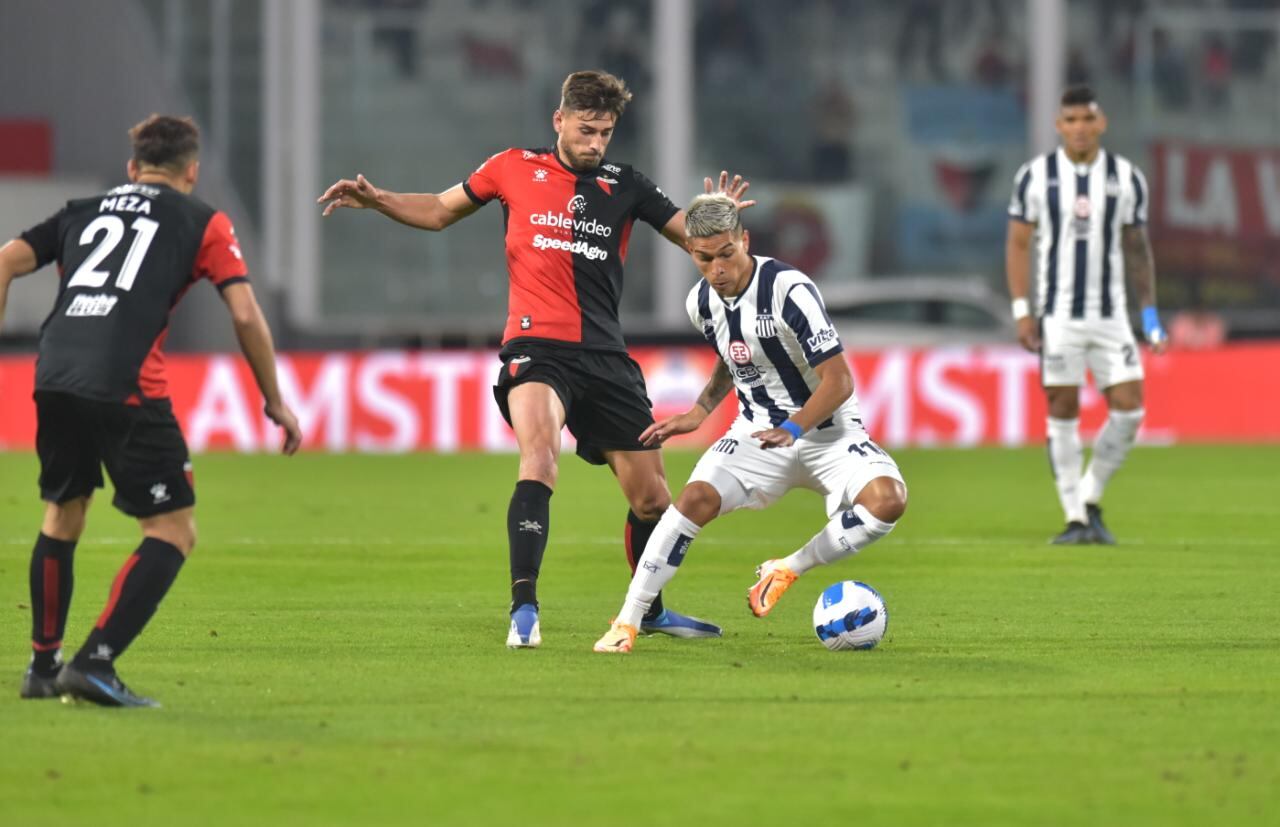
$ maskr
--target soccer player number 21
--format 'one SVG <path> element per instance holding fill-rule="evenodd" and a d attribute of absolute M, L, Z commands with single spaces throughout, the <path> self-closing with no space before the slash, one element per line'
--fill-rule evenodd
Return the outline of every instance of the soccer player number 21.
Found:
<path fill-rule="evenodd" d="M 113 252 L 125 235 L 124 220 L 114 215 L 105 215 L 97 218 L 84 228 L 78 241 L 82 247 L 92 243 L 104 232 L 105 236 L 78 268 L 67 286 L 74 287 L 101 288 L 110 276 L 110 271 L 94 269 Z M 158 222 L 147 218 L 137 217 L 130 227 L 136 234 L 125 258 L 115 284 L 116 288 L 126 291 L 131 289 L 147 252 L 159 226 Z"/>

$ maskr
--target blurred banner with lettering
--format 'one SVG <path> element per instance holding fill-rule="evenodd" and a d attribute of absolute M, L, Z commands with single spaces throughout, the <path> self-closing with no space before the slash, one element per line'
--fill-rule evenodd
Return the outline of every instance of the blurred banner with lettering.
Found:
<path fill-rule="evenodd" d="M 515 439 L 493 403 L 492 386 L 500 364 L 493 351 L 377 351 L 284 354 L 279 358 L 282 389 L 306 431 L 305 449 L 329 452 L 515 451 Z M 1024 445 L 1044 442 L 1045 410 L 1035 357 L 1011 346 L 926 349 L 891 349 L 850 356 L 864 419 L 873 437 L 888 446 Z M 1147 442 L 1280 442 L 1280 383 L 1258 380 L 1272 375 L 1280 361 L 1280 344 L 1269 342 L 1145 357 L 1147 418 L 1140 438 Z M 263 418 L 260 400 L 248 368 L 238 356 L 220 355 L 170 355 L 168 367 L 173 403 L 192 450 L 274 451 L 279 439 L 277 429 Z M 706 347 L 633 348 L 632 355 L 644 369 L 657 418 L 688 410 L 704 385 L 717 357 Z M 0 450 L 31 450 L 34 442 L 33 357 L 0 357 Z M 718 437 L 737 413 L 732 394 L 700 431 L 672 442 L 674 446 L 703 446 Z M 1105 417 L 1105 401 L 1091 387 L 1082 393 L 1082 418 L 1086 436 L 1101 427 Z"/>
<path fill-rule="evenodd" d="M 1179 304 L 1249 307 L 1280 306 L 1280 150 L 1273 148 L 1245 148 L 1174 142 L 1154 142 L 1152 148 L 1150 224 L 1162 295 Z"/>

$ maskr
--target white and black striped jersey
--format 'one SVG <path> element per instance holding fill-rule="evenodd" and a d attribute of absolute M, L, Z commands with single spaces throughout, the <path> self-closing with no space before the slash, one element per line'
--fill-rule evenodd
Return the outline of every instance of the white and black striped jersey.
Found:
<path fill-rule="evenodd" d="M 1121 237 L 1123 226 L 1146 224 L 1148 209 L 1147 182 L 1137 166 L 1120 156 L 1101 149 L 1091 165 L 1075 165 L 1060 148 L 1049 154 L 1041 155 L 1022 166 L 1017 173 L 1008 214 L 1012 219 L 1037 225 L 1036 255 L 1037 311 L 1039 316 L 1067 319 L 1123 318 L 1126 314 L 1125 279 Z"/>
<path fill-rule="evenodd" d="M 777 426 L 802 407 L 820 383 L 814 367 L 844 350 L 814 283 L 803 273 L 770 257 L 753 256 L 754 270 L 750 282 L 740 296 L 723 300 L 704 279 L 690 291 L 685 305 L 692 322 L 729 368 L 739 401 L 741 417 L 764 428 Z M 856 396 L 851 396 L 821 428 L 829 427 L 833 422 L 842 425 L 861 425 Z"/>

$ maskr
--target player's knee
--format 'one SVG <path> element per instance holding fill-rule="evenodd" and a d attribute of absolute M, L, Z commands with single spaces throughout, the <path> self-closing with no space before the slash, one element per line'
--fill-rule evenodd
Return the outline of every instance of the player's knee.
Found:
<path fill-rule="evenodd" d="M 521 457 L 519 468 L 519 479 L 537 481 L 554 490 L 558 476 L 558 464 L 554 453 L 549 451 L 545 453 L 540 452 Z"/>
<path fill-rule="evenodd" d="M 907 492 L 905 486 L 897 480 L 889 477 L 879 477 L 867 485 L 858 496 L 856 502 L 866 508 L 870 514 L 878 520 L 885 523 L 896 523 L 905 513 L 907 506 Z"/>
<path fill-rule="evenodd" d="M 63 541 L 76 541 L 83 533 L 86 523 L 90 497 L 81 497 L 62 503 L 47 503 L 41 530 L 46 536 Z"/>
<path fill-rule="evenodd" d="M 643 522 L 653 522 L 659 520 L 671 504 L 670 493 L 664 490 L 658 492 L 648 493 L 634 497 L 629 504 L 633 513 Z"/>
<path fill-rule="evenodd" d="M 720 514 L 721 500 L 719 492 L 708 483 L 697 481 L 689 484 L 681 493 L 676 504 L 677 510 L 692 522 L 700 526 L 705 525 L 714 519 Z"/>

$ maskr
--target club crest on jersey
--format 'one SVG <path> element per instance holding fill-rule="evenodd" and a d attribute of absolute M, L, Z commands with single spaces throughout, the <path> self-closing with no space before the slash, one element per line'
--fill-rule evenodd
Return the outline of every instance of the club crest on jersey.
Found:
<path fill-rule="evenodd" d="M 571 213 L 576 214 L 586 209 L 587 203 L 585 197 L 581 193 L 573 196 L 567 204 L 566 209 Z"/>
<path fill-rule="evenodd" d="M 750 347 L 743 341 L 739 340 L 735 340 L 730 342 L 728 349 L 729 357 L 736 363 L 740 365 L 745 365 L 751 363 L 752 359 L 752 355 Z"/>
<path fill-rule="evenodd" d="M 548 171 L 543 168 L 536 168 L 533 173 L 533 181 L 541 183 L 548 181 Z"/>
<path fill-rule="evenodd" d="M 1105 187 L 1105 192 L 1108 197 L 1118 197 L 1120 193 L 1120 184 L 1117 177 L 1114 175 L 1110 175 L 1107 179 Z"/>
<path fill-rule="evenodd" d="M 520 320 L 520 329 L 525 330 L 531 329 L 532 325 L 532 318 L 528 315 L 523 315 Z"/>
<path fill-rule="evenodd" d="M 774 318 L 772 314 L 758 314 L 756 318 L 756 336 L 762 338 L 777 336 Z"/>

